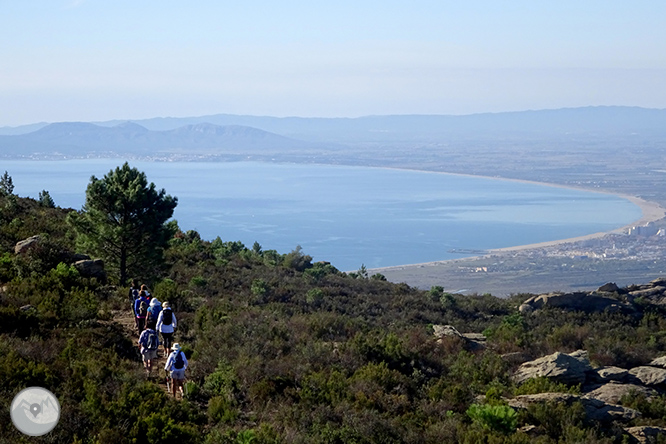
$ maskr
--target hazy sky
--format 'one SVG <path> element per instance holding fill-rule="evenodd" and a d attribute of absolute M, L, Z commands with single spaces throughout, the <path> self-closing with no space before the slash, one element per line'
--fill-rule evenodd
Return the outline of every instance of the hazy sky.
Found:
<path fill-rule="evenodd" d="M 373 114 L 459 114 L 598 105 L 627 105 L 666 109 L 666 2 L 655 0 L 557 0 L 531 1 L 364 0 L 325 2 L 312 1 L 134 0 L 0 0 L 0 127 L 45 121 L 133 119 L 161 116 L 189 116 L 222 113 L 283 116 L 357 116 Z"/>

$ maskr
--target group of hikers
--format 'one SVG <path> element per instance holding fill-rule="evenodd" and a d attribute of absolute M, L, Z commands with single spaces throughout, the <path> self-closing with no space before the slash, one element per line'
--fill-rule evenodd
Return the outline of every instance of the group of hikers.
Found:
<path fill-rule="evenodd" d="M 134 316 L 139 337 L 138 342 L 146 374 L 150 377 L 154 360 L 159 356 L 159 347 L 163 344 L 164 355 L 167 359 L 164 369 L 167 373 L 167 385 L 175 398 L 178 389 L 183 394 L 183 389 L 185 377 L 185 371 L 189 365 L 184 352 L 182 352 L 180 344 L 173 342 L 173 336 L 178 323 L 169 302 L 161 303 L 156 297 L 152 297 L 147 285 L 139 285 L 138 280 L 132 280 L 129 291 L 129 298 Z M 161 342 L 158 333 L 163 337 Z"/>

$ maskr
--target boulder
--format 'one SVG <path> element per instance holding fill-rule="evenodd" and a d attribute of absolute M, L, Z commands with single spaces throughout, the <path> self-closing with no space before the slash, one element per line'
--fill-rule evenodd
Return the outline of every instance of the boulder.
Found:
<path fill-rule="evenodd" d="M 652 287 L 631 291 L 629 292 L 628 296 L 633 299 L 640 297 L 662 296 L 666 290 L 666 287 L 660 286 Z"/>
<path fill-rule="evenodd" d="M 597 292 L 607 292 L 611 293 L 619 291 L 619 287 L 614 283 L 612 282 L 606 284 L 602 286 L 597 289 Z"/>
<path fill-rule="evenodd" d="M 462 339 L 463 337 L 453 326 L 449 325 L 433 325 L 434 336 L 437 338 L 441 338 L 445 336 L 450 336 L 457 337 Z"/>
<path fill-rule="evenodd" d="M 591 371 L 592 368 L 587 357 L 587 352 L 583 351 L 579 351 L 572 354 L 567 354 L 558 352 L 523 364 L 519 367 L 513 376 L 513 380 L 519 384 L 531 378 L 540 377 L 546 377 L 562 383 L 571 385 L 584 383 L 586 378 L 586 372 Z"/>
<path fill-rule="evenodd" d="M 465 341 L 466 347 L 468 350 L 473 351 L 484 349 L 486 345 L 486 338 L 483 334 L 475 333 L 466 333 L 462 334 L 454 327 L 450 325 L 433 325 L 434 334 L 436 338 L 440 339 L 446 336 L 459 338 Z"/>
<path fill-rule="evenodd" d="M 649 366 L 662 368 L 666 370 L 666 356 L 662 356 L 662 357 L 655 358 L 654 360 L 649 363 Z"/>
<path fill-rule="evenodd" d="M 588 373 L 588 377 L 593 381 L 602 383 L 606 383 L 614 381 L 621 382 L 627 378 L 628 374 L 628 370 L 617 367 L 611 366 L 606 366 L 595 369 L 591 372 Z"/>
<path fill-rule="evenodd" d="M 577 395 L 565 393 L 543 393 L 531 395 L 522 395 L 508 400 L 508 405 L 516 409 L 526 409 L 531 405 L 543 403 L 551 403 L 571 405 L 576 402 L 581 402 L 585 410 L 586 415 L 589 419 L 602 422 L 623 421 L 630 421 L 641 416 L 639 412 L 635 410 L 616 405 L 608 404 L 600 400 L 593 398 L 588 398 Z"/>
<path fill-rule="evenodd" d="M 649 386 L 658 386 L 666 384 L 666 369 L 648 366 L 641 366 L 629 370 L 629 381 L 631 382 Z"/>
<path fill-rule="evenodd" d="M 532 311 L 546 307 L 552 307 L 570 310 L 578 310 L 588 312 L 601 312 L 607 310 L 615 312 L 635 312 L 634 308 L 629 304 L 612 298 L 596 294 L 581 292 L 573 293 L 553 293 L 536 296 L 528 299 L 519 307 L 519 311 L 526 314 Z"/>
<path fill-rule="evenodd" d="M 41 240 L 41 236 L 36 235 L 20 241 L 15 244 L 14 250 L 15 254 L 25 254 L 29 251 L 34 248 L 39 244 Z"/>
<path fill-rule="evenodd" d="M 657 444 L 659 436 L 666 436 L 666 430 L 665 428 L 650 426 L 639 426 L 635 427 L 626 428 L 625 430 L 633 439 L 635 443 L 646 444 Z"/>
<path fill-rule="evenodd" d="M 642 394 L 646 396 L 647 399 L 658 395 L 656 390 L 646 387 L 633 384 L 623 384 L 615 382 L 611 382 L 603 385 L 592 391 L 585 394 L 584 398 L 594 398 L 609 404 L 618 404 L 623 396 L 635 393 Z"/>
<path fill-rule="evenodd" d="M 106 274 L 103 261 L 100 258 L 95 260 L 82 260 L 78 261 L 73 264 L 78 271 L 81 276 L 102 279 L 102 280 L 106 279 Z"/>

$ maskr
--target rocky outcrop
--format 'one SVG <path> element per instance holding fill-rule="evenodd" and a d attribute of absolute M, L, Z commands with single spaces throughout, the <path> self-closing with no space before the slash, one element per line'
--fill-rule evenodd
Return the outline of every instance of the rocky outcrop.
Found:
<path fill-rule="evenodd" d="M 18 255 L 23 255 L 27 253 L 34 248 L 39 244 L 41 240 L 41 236 L 35 235 L 23 240 L 17 242 L 14 248 L 14 253 Z"/>
<path fill-rule="evenodd" d="M 436 338 L 440 339 L 444 337 L 454 337 L 459 338 L 465 342 L 468 349 L 473 350 L 480 350 L 486 347 L 486 338 L 483 334 L 477 333 L 461 333 L 454 327 L 450 325 L 433 325 L 433 333 Z"/>
<path fill-rule="evenodd" d="M 586 377 L 586 373 L 592 369 L 586 352 L 580 351 L 573 354 L 567 354 L 558 352 L 521 365 L 513 376 L 514 381 L 519 384 L 529 379 L 539 377 L 546 377 L 565 384 L 572 385 L 585 383 Z"/>
<path fill-rule="evenodd" d="M 82 260 L 78 261 L 73 264 L 78 271 L 81 276 L 95 278 L 103 280 L 107 279 L 103 261 L 100 259 L 95 260 Z"/>
<path fill-rule="evenodd" d="M 654 389 L 634 384 L 624 384 L 616 382 L 612 382 L 603 385 L 593 390 L 586 393 L 585 397 L 590 398 L 594 398 L 609 404 L 619 404 L 622 397 L 627 395 L 636 394 L 642 394 L 647 398 L 659 395 L 659 393 Z"/>
<path fill-rule="evenodd" d="M 629 370 L 629 380 L 633 382 L 648 386 L 662 386 L 666 387 L 666 369 L 649 366 L 641 366 Z"/>
<path fill-rule="evenodd" d="M 519 308 L 520 313 L 526 314 L 545 307 L 558 308 L 588 312 L 600 312 L 608 310 L 612 312 L 634 312 L 635 310 L 632 305 L 614 298 L 594 293 L 577 292 L 573 293 L 550 293 L 532 297 L 526 300 Z"/>
<path fill-rule="evenodd" d="M 522 395 L 508 400 L 508 405 L 516 409 L 526 409 L 531 405 L 535 404 L 548 403 L 571 405 L 577 402 L 581 402 L 585 410 L 586 416 L 591 420 L 603 422 L 610 422 L 615 421 L 628 422 L 641 416 L 640 412 L 617 405 L 609 404 L 595 398 L 590 398 L 578 395 L 566 393 L 542 393 L 531 395 Z"/>
<path fill-rule="evenodd" d="M 634 443 L 647 444 L 656 444 L 660 436 L 666 436 L 666 429 L 660 427 L 646 426 L 639 426 L 635 427 L 626 428 L 625 430 L 632 438 Z"/>
<path fill-rule="evenodd" d="M 519 307 L 519 311 L 524 314 L 528 314 L 536 310 L 547 308 L 557 308 L 567 310 L 575 310 L 588 312 L 617 311 L 631 314 L 640 313 L 645 303 L 660 305 L 666 305 L 666 278 L 658 278 L 645 285 L 632 285 L 621 289 L 614 283 L 608 283 L 591 292 L 557 293 L 551 293 L 534 296 L 528 299 Z M 636 299 L 640 299 L 641 304 L 636 306 Z"/>
<path fill-rule="evenodd" d="M 617 382 L 622 382 L 626 380 L 628 375 L 628 370 L 617 367 L 611 366 L 606 366 L 595 369 L 591 372 L 588 372 L 587 376 L 591 381 L 600 383 Z"/>

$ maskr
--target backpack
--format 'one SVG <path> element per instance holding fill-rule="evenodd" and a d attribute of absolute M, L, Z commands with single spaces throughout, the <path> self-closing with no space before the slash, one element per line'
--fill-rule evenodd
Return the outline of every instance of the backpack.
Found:
<path fill-rule="evenodd" d="M 184 362 L 181 351 L 178 351 L 174 361 L 173 368 L 177 369 L 178 370 L 182 369 L 184 366 Z"/>
<path fill-rule="evenodd" d="M 171 308 L 167 308 L 162 310 L 163 314 L 163 325 L 171 325 L 173 321 L 173 317 Z"/>
<path fill-rule="evenodd" d="M 139 298 L 139 290 L 137 289 L 132 289 L 131 294 L 132 300 L 135 301 Z"/>
<path fill-rule="evenodd" d="M 147 313 L 148 305 L 145 301 L 141 301 L 138 313 L 139 318 L 140 317 L 146 317 Z"/>
<path fill-rule="evenodd" d="M 150 350 L 157 350 L 159 346 L 159 340 L 157 334 L 154 330 L 148 330 L 148 334 L 147 336 L 145 348 L 149 349 Z"/>

